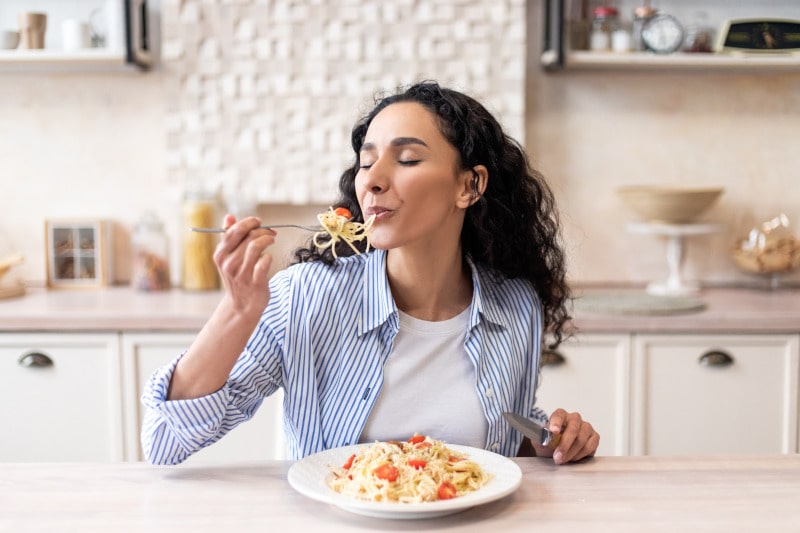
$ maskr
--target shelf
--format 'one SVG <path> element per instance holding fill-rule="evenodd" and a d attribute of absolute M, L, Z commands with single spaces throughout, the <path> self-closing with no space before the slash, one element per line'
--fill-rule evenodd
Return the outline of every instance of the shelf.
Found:
<path fill-rule="evenodd" d="M 628 69 L 632 70 L 651 69 L 661 69 L 665 70 L 676 69 L 729 70 L 751 70 L 800 71 L 800 54 L 782 54 L 750 53 L 702 54 L 680 53 L 661 55 L 651 53 L 621 52 L 575 51 L 565 54 L 565 68 L 570 69 Z"/>
<path fill-rule="evenodd" d="M 135 67 L 135 65 L 127 62 L 125 52 L 121 50 L 116 51 L 105 49 L 89 49 L 78 51 L 67 51 L 46 49 L 42 50 L 32 50 L 16 49 L 18 50 L 0 50 L 0 69 L 5 71 L 12 70 L 20 71 L 39 70 L 43 68 L 52 69 L 86 70 L 101 69 L 105 70 L 114 68 Z"/>

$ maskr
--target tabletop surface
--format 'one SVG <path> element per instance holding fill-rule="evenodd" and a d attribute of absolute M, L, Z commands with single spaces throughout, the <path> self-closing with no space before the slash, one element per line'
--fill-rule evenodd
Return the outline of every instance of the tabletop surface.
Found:
<path fill-rule="evenodd" d="M 522 485 L 508 497 L 444 517 L 404 520 L 365 517 L 303 496 L 290 487 L 286 476 L 292 462 L 281 461 L 213 466 L 152 466 L 141 463 L 0 463 L 0 531 L 111 531 L 272 532 L 433 531 L 484 532 L 519 531 L 555 531 L 559 533 L 604 531 L 621 532 L 800 532 L 800 454 L 768 456 L 596 457 L 577 464 L 555 466 L 551 459 L 533 458 L 515 459 L 523 473 Z"/>

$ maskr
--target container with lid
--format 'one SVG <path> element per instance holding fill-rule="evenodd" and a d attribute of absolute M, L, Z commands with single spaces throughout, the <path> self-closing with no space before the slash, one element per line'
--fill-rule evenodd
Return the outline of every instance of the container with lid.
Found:
<path fill-rule="evenodd" d="M 634 7 L 631 36 L 631 49 L 634 51 L 646 51 L 647 49 L 642 38 L 642 31 L 646 22 L 656 14 L 657 10 L 647 5 Z"/>
<path fill-rule="evenodd" d="M 195 232 L 190 229 L 196 227 L 212 228 L 220 225 L 220 203 L 216 194 L 201 190 L 189 190 L 184 197 L 183 210 L 182 275 L 181 279 L 182 287 L 187 290 L 214 290 L 220 288 L 220 282 L 219 275 L 213 260 L 213 254 L 218 240 L 216 234 Z"/>
<path fill-rule="evenodd" d="M 143 214 L 136 226 L 132 236 L 132 254 L 133 262 L 132 267 L 131 284 L 133 288 L 145 291 L 155 291 L 166 290 L 170 288 L 170 274 L 168 258 L 169 251 L 168 246 L 168 241 L 163 229 L 163 224 L 151 210 Z"/>
<path fill-rule="evenodd" d="M 619 18 L 617 9 L 609 6 L 599 6 L 594 8 L 593 12 L 592 27 L 590 38 L 590 49 L 597 51 L 608 51 L 612 49 L 612 36 L 619 28 Z"/>

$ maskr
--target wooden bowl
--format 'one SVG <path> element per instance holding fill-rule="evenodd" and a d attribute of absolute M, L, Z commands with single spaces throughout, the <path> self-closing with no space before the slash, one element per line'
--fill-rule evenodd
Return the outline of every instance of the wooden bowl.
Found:
<path fill-rule="evenodd" d="M 698 218 L 712 206 L 723 192 L 725 188 L 695 188 L 641 185 L 643 186 L 625 186 L 618 188 L 617 192 L 625 204 L 635 213 L 645 221 L 672 224 L 684 224 L 692 222 Z"/>

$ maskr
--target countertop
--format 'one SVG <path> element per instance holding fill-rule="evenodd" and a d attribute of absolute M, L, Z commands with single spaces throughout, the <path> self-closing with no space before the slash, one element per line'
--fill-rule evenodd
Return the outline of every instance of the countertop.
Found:
<path fill-rule="evenodd" d="M 430 519 L 398 520 L 363 517 L 303 496 L 290 487 L 286 475 L 292 463 L 283 461 L 215 466 L 152 466 L 141 463 L 60 463 L 0 464 L 0 531 L 169 532 L 271 531 L 275 532 L 432 531 L 470 532 L 551 531 L 559 533 L 624 532 L 796 532 L 800 526 L 800 455 L 773 456 L 645 457 L 597 457 L 578 464 L 555 466 L 551 459 L 533 458 L 515 459 L 523 472 L 522 485 L 508 497 L 448 516 Z"/>
<path fill-rule="evenodd" d="M 0 331 L 95 331 L 118 330 L 147 331 L 195 331 L 201 328 L 221 298 L 220 291 L 192 292 L 177 289 L 163 292 L 143 292 L 124 287 L 114 287 L 105 289 L 67 290 L 28 289 L 24 296 L 0 300 Z M 693 296 L 705 303 L 705 310 L 669 315 L 639 315 L 585 312 L 576 305 L 574 323 L 583 333 L 612 332 L 686 333 L 800 333 L 800 289 L 760 290 L 756 289 L 708 288 Z M 601 288 L 576 288 L 573 294 L 578 298 L 610 290 Z M 642 293 L 642 288 L 612 289 L 619 293 Z"/>

